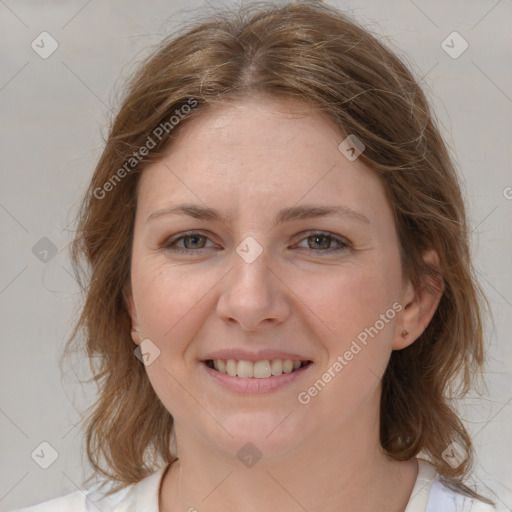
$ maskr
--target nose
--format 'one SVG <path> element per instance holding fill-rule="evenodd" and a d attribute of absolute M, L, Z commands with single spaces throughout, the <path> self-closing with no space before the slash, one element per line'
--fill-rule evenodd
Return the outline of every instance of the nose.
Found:
<path fill-rule="evenodd" d="M 254 332 L 267 328 L 279 325 L 286 321 L 290 313 L 289 290 L 283 280 L 279 278 L 279 272 L 264 249 L 261 254 L 252 261 L 244 258 L 234 251 L 232 261 L 232 268 L 222 283 L 221 293 L 217 305 L 217 315 L 223 320 L 231 324 L 236 324 L 243 330 Z"/>

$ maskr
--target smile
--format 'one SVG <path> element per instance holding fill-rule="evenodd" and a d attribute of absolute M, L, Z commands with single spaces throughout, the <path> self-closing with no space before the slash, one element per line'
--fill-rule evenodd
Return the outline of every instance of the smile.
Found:
<path fill-rule="evenodd" d="M 271 359 L 255 361 L 228 359 L 207 359 L 200 362 L 200 367 L 205 371 L 208 378 L 214 383 L 229 391 L 240 395 L 257 394 L 276 392 L 305 378 L 306 374 L 310 373 L 314 365 L 313 361 Z"/>
<path fill-rule="evenodd" d="M 227 359 L 227 360 L 220 359 L 210 360 L 203 361 L 210 368 L 216 370 L 221 373 L 229 375 L 233 377 L 263 379 L 284 374 L 292 373 L 310 364 L 312 361 L 289 360 L 277 359 L 267 360 L 269 359 L 254 362 L 246 360 Z"/>

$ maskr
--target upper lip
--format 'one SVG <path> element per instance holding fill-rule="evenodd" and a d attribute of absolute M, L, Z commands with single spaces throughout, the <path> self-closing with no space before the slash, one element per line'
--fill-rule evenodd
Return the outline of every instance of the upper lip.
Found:
<path fill-rule="evenodd" d="M 265 349 L 252 352 L 240 349 L 224 349 L 212 352 L 202 358 L 202 361 L 213 360 L 219 359 L 224 360 L 232 359 L 240 361 L 241 360 L 245 360 L 255 362 L 257 361 L 279 359 L 297 361 L 295 360 L 305 361 L 309 361 L 312 359 L 295 353 L 292 353 L 276 350 Z"/>

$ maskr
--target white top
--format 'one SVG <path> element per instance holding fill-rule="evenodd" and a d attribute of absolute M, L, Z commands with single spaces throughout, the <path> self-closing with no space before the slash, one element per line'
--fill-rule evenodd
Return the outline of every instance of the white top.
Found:
<path fill-rule="evenodd" d="M 100 483 L 85 492 L 77 491 L 25 508 L 15 510 L 11 512 L 96 512 L 100 510 L 104 512 L 159 512 L 158 506 L 160 485 L 167 466 L 140 481 L 125 488 L 106 498 L 99 490 Z M 418 459 L 418 475 L 407 506 L 405 512 L 495 512 L 495 507 L 455 492 L 444 486 L 435 470 L 434 466 L 424 460 Z"/>

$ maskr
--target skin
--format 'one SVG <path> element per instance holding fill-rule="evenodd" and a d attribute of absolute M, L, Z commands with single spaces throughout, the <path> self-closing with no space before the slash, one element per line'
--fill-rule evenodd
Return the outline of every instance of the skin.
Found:
<path fill-rule="evenodd" d="M 388 459 L 379 444 L 379 413 L 380 381 L 392 351 L 406 347 L 421 334 L 436 310 L 441 294 L 415 290 L 401 272 L 398 240 L 391 209 L 379 178 L 359 160 L 349 161 L 337 148 L 344 138 L 332 124 L 303 104 L 255 98 L 209 109 L 183 127 L 166 157 L 145 169 L 139 185 L 128 306 L 135 330 L 134 343 L 150 338 L 161 353 L 145 370 L 157 395 L 174 419 L 179 460 L 167 470 L 160 491 L 160 511 L 227 511 L 266 512 L 270 510 L 339 512 L 398 511 L 406 508 L 417 474 L 417 460 L 399 462 Z M 213 350 L 228 348 L 274 348 L 303 354 L 314 362 L 308 377 L 266 395 L 241 396 L 220 387 L 201 369 L 200 359 Z M 371 326 L 397 301 L 404 307 L 306 406 L 298 402 L 297 394 L 307 389 L 347 350 L 360 332 Z M 281 208 L 299 205 L 334 205 L 348 207 L 367 217 L 369 223 L 347 216 L 292 220 L 274 227 L 273 220 Z M 149 220 L 151 213 L 184 202 L 213 208 L 230 217 L 227 222 L 197 219 L 184 215 L 161 215 Z M 250 235 L 264 250 L 250 265 L 236 253 L 237 246 Z M 253 467 L 245 467 L 236 454 L 249 441 L 264 455 Z M 174 246 L 188 250 L 187 254 L 172 252 L 165 242 L 189 230 L 199 230 L 201 237 L 178 241 Z M 342 250 L 326 252 L 339 246 L 335 239 L 313 238 L 310 232 L 322 231 L 351 244 Z M 424 256 L 434 263 L 438 261 L 434 252 Z"/>

